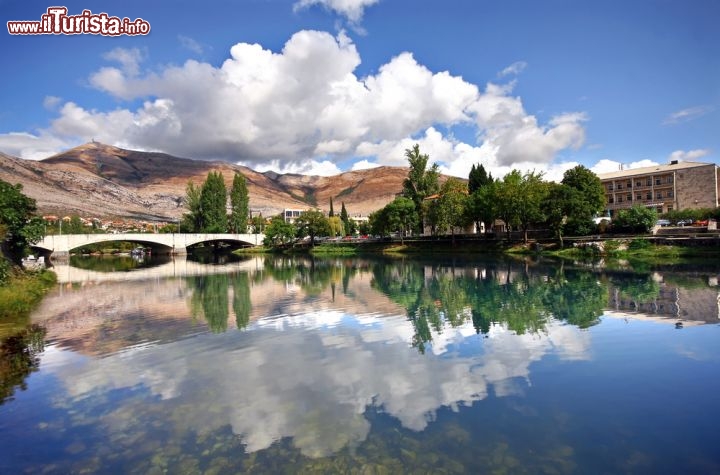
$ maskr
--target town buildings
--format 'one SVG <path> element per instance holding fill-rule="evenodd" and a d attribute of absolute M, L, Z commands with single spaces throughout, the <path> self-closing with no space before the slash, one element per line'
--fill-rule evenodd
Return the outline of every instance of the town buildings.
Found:
<path fill-rule="evenodd" d="M 676 210 L 707 208 L 714 208 L 720 205 L 720 170 L 717 165 L 709 163 L 672 161 L 668 164 L 632 169 L 620 170 L 616 172 L 598 174 L 605 189 L 607 209 L 612 217 L 617 210 L 639 205 L 655 209 L 660 213 Z"/>

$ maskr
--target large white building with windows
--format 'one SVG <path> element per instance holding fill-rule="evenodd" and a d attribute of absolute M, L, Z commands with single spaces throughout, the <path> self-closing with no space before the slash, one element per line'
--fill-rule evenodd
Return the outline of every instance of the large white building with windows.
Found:
<path fill-rule="evenodd" d="M 714 208 L 720 205 L 720 170 L 716 164 L 709 163 L 673 161 L 666 165 L 620 170 L 616 172 L 598 174 L 605 190 L 607 209 L 612 217 L 616 210 L 628 208 L 637 205 L 653 208 L 662 213 L 674 210 L 705 208 Z"/>

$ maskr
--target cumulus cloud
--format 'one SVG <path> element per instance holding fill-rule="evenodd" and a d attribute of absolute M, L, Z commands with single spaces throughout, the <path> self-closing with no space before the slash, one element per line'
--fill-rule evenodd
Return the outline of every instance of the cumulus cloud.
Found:
<path fill-rule="evenodd" d="M 58 115 L 40 135 L 62 143 L 78 143 L 92 139 L 142 150 L 154 150 L 201 159 L 222 159 L 258 169 L 303 173 L 331 173 L 340 161 L 362 160 L 356 168 L 384 165 L 406 165 L 404 150 L 417 142 L 446 173 L 466 177 L 473 163 L 482 163 L 498 177 L 519 164 L 530 169 L 551 170 L 559 151 L 578 148 L 584 142 L 586 115 L 576 112 L 558 114 L 544 124 L 525 110 L 521 98 L 513 95 L 514 81 L 504 84 L 487 84 L 483 89 L 448 71 L 434 72 L 416 60 L 411 52 L 402 52 L 380 66 L 375 74 L 358 78 L 356 70 L 362 60 L 353 42 L 343 31 L 334 36 L 317 30 L 296 32 L 278 53 L 256 44 L 238 43 L 231 48 L 229 57 L 219 66 L 195 60 L 142 72 L 141 67 L 147 56 L 142 50 L 115 48 L 104 57 L 121 64 L 101 68 L 89 76 L 90 85 L 120 100 L 132 101 L 133 106 L 93 111 L 75 100 L 56 104 Z M 470 132 L 462 141 L 454 136 L 453 128 L 459 125 Z M 519 72 L 525 63 L 515 63 L 506 70 Z M 38 153 L 23 149 L 23 157 L 34 156 Z"/>
<path fill-rule="evenodd" d="M 359 24 L 363 17 L 365 8 L 376 4 L 380 0 L 300 0 L 295 3 L 293 7 L 295 11 L 315 5 L 320 5 L 327 9 L 335 12 L 347 18 L 353 24 Z"/>
<path fill-rule="evenodd" d="M 709 155 L 711 151 L 708 149 L 697 149 L 688 151 L 678 150 L 671 153 L 668 159 L 670 161 L 678 160 L 679 161 L 692 161 L 703 157 Z"/>
<path fill-rule="evenodd" d="M 14 156 L 32 160 L 40 160 L 46 158 L 70 147 L 69 143 L 52 135 L 45 133 L 37 134 L 14 132 L 0 135 L 0 151 L 8 154 Z"/>
<path fill-rule="evenodd" d="M 649 159 L 645 159 L 628 163 L 623 163 L 618 161 L 607 159 L 600 159 L 590 170 L 597 174 L 615 172 L 617 171 L 641 168 L 655 166 L 659 165 L 659 163 Z"/>
<path fill-rule="evenodd" d="M 702 105 L 684 109 L 671 113 L 663 120 L 663 125 L 673 125 L 688 122 L 694 120 L 711 112 L 715 109 L 711 106 L 706 105 Z"/>

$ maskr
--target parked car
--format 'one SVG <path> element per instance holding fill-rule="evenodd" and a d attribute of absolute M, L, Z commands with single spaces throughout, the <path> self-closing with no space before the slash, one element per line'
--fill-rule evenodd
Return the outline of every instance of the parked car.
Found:
<path fill-rule="evenodd" d="M 683 226 L 692 225 L 693 222 L 692 219 L 682 219 L 678 221 L 677 220 L 677 225 L 682 227 Z"/>
<path fill-rule="evenodd" d="M 708 226 L 708 220 L 696 220 L 694 224 L 695 226 L 706 227 Z"/>
<path fill-rule="evenodd" d="M 657 219 L 656 225 L 661 226 L 668 226 L 670 225 L 670 221 L 666 219 L 659 219 L 658 221 Z"/>

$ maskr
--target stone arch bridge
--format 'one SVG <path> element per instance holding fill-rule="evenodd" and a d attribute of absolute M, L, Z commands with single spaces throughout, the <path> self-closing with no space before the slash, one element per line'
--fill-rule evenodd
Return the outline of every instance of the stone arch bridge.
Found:
<path fill-rule="evenodd" d="M 50 235 L 32 246 L 41 254 L 48 257 L 52 255 L 58 257 L 66 256 L 74 249 L 96 243 L 127 241 L 150 247 L 153 253 L 162 254 L 182 255 L 187 254 L 188 247 L 202 243 L 222 242 L 241 247 L 248 247 L 262 245 L 264 234 L 223 234 L 189 233 L 154 234 L 140 233 L 120 233 L 118 234 L 80 234 Z"/>

